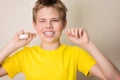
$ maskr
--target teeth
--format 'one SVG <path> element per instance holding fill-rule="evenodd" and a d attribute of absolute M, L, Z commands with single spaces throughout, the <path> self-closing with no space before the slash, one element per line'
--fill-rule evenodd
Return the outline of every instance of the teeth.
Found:
<path fill-rule="evenodd" d="M 54 35 L 54 32 L 44 32 L 45 35 L 50 36 Z"/>

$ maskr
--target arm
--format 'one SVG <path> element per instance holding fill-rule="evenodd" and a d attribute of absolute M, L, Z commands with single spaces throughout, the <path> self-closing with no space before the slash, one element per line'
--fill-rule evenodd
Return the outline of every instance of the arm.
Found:
<path fill-rule="evenodd" d="M 22 29 L 21 31 L 17 32 L 11 41 L 4 47 L 0 50 L 0 76 L 6 75 L 7 74 L 5 70 L 3 69 L 1 65 L 4 60 L 11 54 L 20 48 L 30 43 L 32 39 L 36 36 L 36 34 L 28 32 L 24 32 Z M 20 34 L 24 34 L 23 33 L 29 36 L 27 37 L 29 38 L 22 40 L 18 38 Z"/>
<path fill-rule="evenodd" d="M 97 77 L 104 79 L 106 78 L 108 80 L 120 80 L 120 72 L 114 64 L 100 52 L 92 42 L 89 38 L 86 30 L 85 29 L 81 29 L 72 28 L 68 29 L 68 36 L 74 43 L 83 48 L 90 53 L 90 54 L 96 61 L 97 63 L 95 68 L 94 66 L 90 72 L 91 74 L 96 75 L 97 75 Z M 104 77 L 105 75 L 105 78 L 101 76 L 101 73 Z"/>
<path fill-rule="evenodd" d="M 120 80 L 120 72 L 113 63 L 102 54 L 95 46 L 91 41 L 85 48 L 86 50 L 90 52 L 90 53 L 97 62 L 97 64 L 100 70 L 102 71 L 103 75 L 105 75 L 105 77 L 109 80 Z"/>
<path fill-rule="evenodd" d="M 97 64 L 95 64 L 91 69 L 89 72 L 91 74 L 94 76 L 95 76 L 102 80 L 107 80 L 105 76 L 103 74 L 99 68 Z"/>
<path fill-rule="evenodd" d="M 7 75 L 7 73 L 3 67 L 0 67 L 0 77 Z"/>

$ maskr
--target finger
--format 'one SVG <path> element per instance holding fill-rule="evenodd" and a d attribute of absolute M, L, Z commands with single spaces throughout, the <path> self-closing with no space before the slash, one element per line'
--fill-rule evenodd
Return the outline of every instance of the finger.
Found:
<path fill-rule="evenodd" d="M 78 33 L 79 31 L 76 27 L 75 30 L 75 36 L 78 40 L 79 36 Z"/>
<path fill-rule="evenodd" d="M 67 33 L 70 34 L 70 28 L 68 28 Z"/>
<path fill-rule="evenodd" d="M 70 28 L 68 28 L 67 31 L 67 35 L 70 36 L 71 35 Z"/>
<path fill-rule="evenodd" d="M 19 38 L 20 35 L 24 33 L 24 30 L 21 30 L 17 31 L 14 37 L 15 39 L 15 37 L 18 38 Z"/>
<path fill-rule="evenodd" d="M 78 35 L 80 39 L 82 36 L 82 29 L 80 28 L 78 32 Z"/>
<path fill-rule="evenodd" d="M 24 35 L 26 35 L 26 39 L 25 37 L 24 40 L 27 40 L 29 37 L 30 39 L 32 34 L 33 33 L 24 31 Z"/>
<path fill-rule="evenodd" d="M 34 37 L 31 37 L 27 39 L 27 44 L 28 44 L 32 41 Z"/>
<path fill-rule="evenodd" d="M 36 37 L 36 34 L 34 33 L 32 33 L 31 37 L 34 38 Z"/>
<path fill-rule="evenodd" d="M 83 36 L 88 37 L 88 34 L 86 29 L 84 29 L 83 32 Z"/>
<path fill-rule="evenodd" d="M 23 32 L 25 33 L 21 34 L 27 36 L 22 40 L 27 40 L 29 37 L 30 33 L 25 31 Z"/>
<path fill-rule="evenodd" d="M 71 33 L 71 36 L 75 36 L 75 29 L 73 28 L 70 29 Z"/>
<path fill-rule="evenodd" d="M 29 36 L 30 36 L 34 33 L 30 32 L 26 32 L 23 34 L 25 34 Z"/>
<path fill-rule="evenodd" d="M 29 36 L 29 38 L 33 38 L 37 36 L 35 35 L 37 34 L 28 32 Z"/>
<path fill-rule="evenodd" d="M 24 31 L 25 30 L 20 30 L 16 32 L 16 35 L 19 35 L 23 33 Z"/>

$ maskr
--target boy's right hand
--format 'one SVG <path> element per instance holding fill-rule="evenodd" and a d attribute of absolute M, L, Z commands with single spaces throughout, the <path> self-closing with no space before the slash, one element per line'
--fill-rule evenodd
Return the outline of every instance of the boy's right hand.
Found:
<path fill-rule="evenodd" d="M 30 43 L 31 41 L 36 35 L 35 33 L 26 32 L 23 30 L 19 30 L 21 31 L 18 31 L 9 43 L 4 47 L 2 47 L 4 48 L 0 50 L 0 65 L 6 58 L 7 57 L 12 53 L 18 49 Z M 28 36 L 26 39 L 21 39 L 18 37 L 22 34 L 24 34 Z"/>
<path fill-rule="evenodd" d="M 12 43 L 12 46 L 16 49 L 18 49 L 30 43 L 32 39 L 36 37 L 36 34 L 35 33 L 27 32 L 23 31 L 25 30 L 21 30 L 17 32 L 10 42 L 11 45 Z M 24 39 L 20 39 L 19 36 L 21 35 L 24 34 L 28 36 L 28 38 Z"/>

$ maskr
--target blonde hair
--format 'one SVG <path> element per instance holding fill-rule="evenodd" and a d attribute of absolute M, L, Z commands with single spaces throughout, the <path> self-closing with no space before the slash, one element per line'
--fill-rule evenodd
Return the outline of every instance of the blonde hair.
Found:
<path fill-rule="evenodd" d="M 37 0 L 34 7 L 33 8 L 32 15 L 33 13 L 33 21 L 36 22 L 36 20 L 37 14 L 40 9 L 44 7 L 52 7 L 56 9 L 59 13 L 60 14 L 60 18 L 64 21 L 66 21 L 66 17 L 67 13 L 66 15 L 67 10 L 66 6 L 64 4 L 61 0 Z"/>

